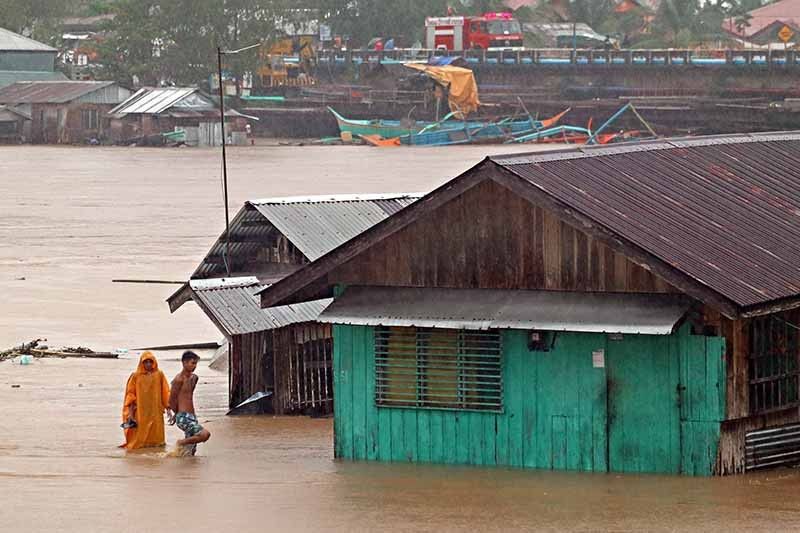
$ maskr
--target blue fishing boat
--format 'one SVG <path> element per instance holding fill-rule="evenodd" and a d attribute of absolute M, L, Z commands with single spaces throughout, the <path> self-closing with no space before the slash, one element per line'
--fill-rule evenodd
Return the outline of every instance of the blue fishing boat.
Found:
<path fill-rule="evenodd" d="M 543 120 L 535 120 L 531 118 L 519 119 L 508 117 L 494 122 L 477 120 L 471 121 L 458 120 L 455 113 L 450 113 L 438 122 L 382 119 L 362 120 L 345 118 L 332 108 L 327 107 L 336 119 L 341 132 L 349 132 L 352 136 L 389 139 L 399 138 L 401 144 L 422 145 L 436 145 L 457 144 L 475 141 L 463 139 L 477 138 L 484 141 L 488 139 L 503 139 L 548 128 L 556 124 L 568 110 L 564 111 L 553 117 Z"/>
<path fill-rule="evenodd" d="M 566 114 L 567 110 L 549 119 L 543 120 L 505 118 L 494 122 L 467 122 L 440 124 L 400 137 L 400 144 L 408 145 L 441 146 L 460 144 L 495 143 L 507 142 L 519 137 L 550 129 Z"/>

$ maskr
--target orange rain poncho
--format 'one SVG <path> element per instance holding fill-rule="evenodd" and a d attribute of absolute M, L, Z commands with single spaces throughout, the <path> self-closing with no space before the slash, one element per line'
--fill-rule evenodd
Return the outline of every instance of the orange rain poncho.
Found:
<path fill-rule="evenodd" d="M 151 352 L 144 352 L 141 356 L 137 369 L 129 378 L 126 387 L 122 416 L 123 422 L 127 421 L 131 404 L 136 403 L 135 419 L 138 427 L 124 430 L 126 442 L 121 447 L 131 449 L 160 446 L 165 444 L 164 410 L 169 406 L 170 389 L 165 375 L 158 368 L 157 360 Z M 153 371 L 148 373 L 144 367 L 144 360 L 153 360 L 154 366 Z"/>

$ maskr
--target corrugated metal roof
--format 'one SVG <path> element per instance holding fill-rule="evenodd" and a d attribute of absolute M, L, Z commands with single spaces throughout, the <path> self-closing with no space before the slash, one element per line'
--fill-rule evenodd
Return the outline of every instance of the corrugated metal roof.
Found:
<path fill-rule="evenodd" d="M 470 289 L 378 287 L 349 287 L 319 317 L 319 322 L 362 325 L 407 326 L 481 330 L 492 329 L 529 329 L 561 331 L 668 335 L 689 308 L 688 300 L 679 295 L 658 295 Z"/>
<path fill-rule="evenodd" d="M 6 29 L 0 28 L 0 51 L 29 52 L 46 52 L 57 53 L 56 49 L 49 46 Z"/>
<path fill-rule="evenodd" d="M 158 114 L 163 112 L 175 105 L 181 100 L 197 92 L 199 89 L 191 88 L 166 87 L 164 88 L 142 88 L 132 95 L 126 100 L 109 112 L 113 115 L 123 116 L 129 114 Z"/>
<path fill-rule="evenodd" d="M 190 285 L 194 298 L 216 323 L 220 325 L 229 336 L 275 329 L 297 323 L 316 321 L 320 313 L 331 303 L 330 299 L 320 300 L 264 309 L 260 308 L 260 300 L 254 293 L 264 287 L 255 277 L 240 277 L 199 280 L 191 280 Z"/>
<path fill-rule="evenodd" d="M 265 245 L 259 242 L 265 240 L 276 228 L 311 261 L 315 259 L 396 212 L 420 197 L 421 193 L 402 194 L 334 195 L 271 198 L 249 201 L 233 218 L 230 225 L 232 241 L 229 252 L 232 257 L 253 256 Z M 222 275 L 225 271 L 224 264 L 217 259 L 224 255 L 226 245 L 223 235 L 215 242 L 191 277 L 199 278 Z M 284 275 L 292 273 L 285 270 Z"/>
<path fill-rule="evenodd" d="M 329 251 L 354 237 L 408 205 L 422 195 L 416 194 L 397 194 L 393 195 L 348 195 L 278 198 L 253 201 L 252 205 L 311 261 L 315 260 Z"/>
<path fill-rule="evenodd" d="M 0 89 L 0 103 L 19 104 L 58 103 L 66 103 L 80 98 L 90 93 L 112 86 L 116 82 L 80 81 L 26 81 L 16 83 Z"/>
<path fill-rule="evenodd" d="M 602 148 L 588 148 L 540 155 L 534 154 L 491 158 L 496 162 L 562 202 L 741 306 L 754 305 L 800 294 L 800 132 L 695 138 Z"/>
<path fill-rule="evenodd" d="M 8 71 L 0 70 L 0 88 L 8 86 L 21 81 L 67 81 L 68 79 L 63 73 L 59 72 L 37 71 Z"/>

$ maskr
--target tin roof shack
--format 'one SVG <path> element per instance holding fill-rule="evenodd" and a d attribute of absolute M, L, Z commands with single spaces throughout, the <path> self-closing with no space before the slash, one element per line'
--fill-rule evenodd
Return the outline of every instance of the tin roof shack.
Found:
<path fill-rule="evenodd" d="M 800 384 L 800 194 L 800 133 L 695 138 L 488 158 L 469 171 L 261 293 L 262 307 L 336 296 L 319 320 L 334 323 L 335 454 L 341 458 L 519 466 L 597 471 L 726 474 L 798 459 Z"/>
<path fill-rule="evenodd" d="M 30 82 L 18 82 L 0 89 L 0 103 L 14 107 L 31 116 L 31 131 L 30 140 L 34 143 L 68 144 L 86 142 L 89 138 L 101 140 L 107 135 L 109 122 L 106 115 L 109 110 L 127 97 L 131 92 L 113 82 L 73 81 L 32 81 Z"/>
<path fill-rule="evenodd" d="M 31 117 L 22 111 L 4 105 L 0 105 L 0 143 L 17 143 L 21 142 L 30 135 L 30 125 Z"/>
<path fill-rule="evenodd" d="M 195 88 L 166 87 L 162 88 L 142 88 L 109 112 L 111 116 L 112 136 L 116 142 L 147 144 L 163 144 L 165 139 L 164 134 L 183 130 L 185 143 L 191 146 L 218 146 L 221 138 L 218 107 L 211 98 Z M 234 137 L 245 139 L 243 135 L 248 120 L 259 120 L 230 109 L 226 111 L 225 133 L 228 140 Z"/>
<path fill-rule="evenodd" d="M 0 28 L 0 88 L 10 85 L 18 81 L 33 81 L 37 80 L 46 81 L 66 80 L 67 78 L 60 72 L 55 71 L 55 62 L 58 51 L 54 48 L 5 29 Z"/>
<path fill-rule="evenodd" d="M 230 244 L 223 235 L 215 242 L 187 283 L 167 300 L 172 312 L 193 299 L 225 337 L 229 343 L 230 364 L 229 401 L 232 408 L 258 392 L 272 392 L 271 412 L 282 414 L 312 411 L 330 413 L 333 407 L 332 338 L 330 325 L 317 323 L 318 314 L 330 303 L 330 299 L 319 299 L 266 309 L 259 308 L 256 292 L 318 258 L 414 201 L 419 195 L 396 194 L 392 195 L 320 196 L 264 199 L 248 202 L 233 218 L 230 225 Z"/>

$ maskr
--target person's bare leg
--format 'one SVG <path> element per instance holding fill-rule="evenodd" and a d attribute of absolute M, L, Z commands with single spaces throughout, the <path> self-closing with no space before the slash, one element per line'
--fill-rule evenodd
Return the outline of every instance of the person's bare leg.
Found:
<path fill-rule="evenodd" d="M 189 446 L 205 442 L 210 439 L 211 433 L 206 429 L 202 429 L 199 433 L 191 437 L 186 438 L 178 440 L 176 443 L 179 446 Z"/>

